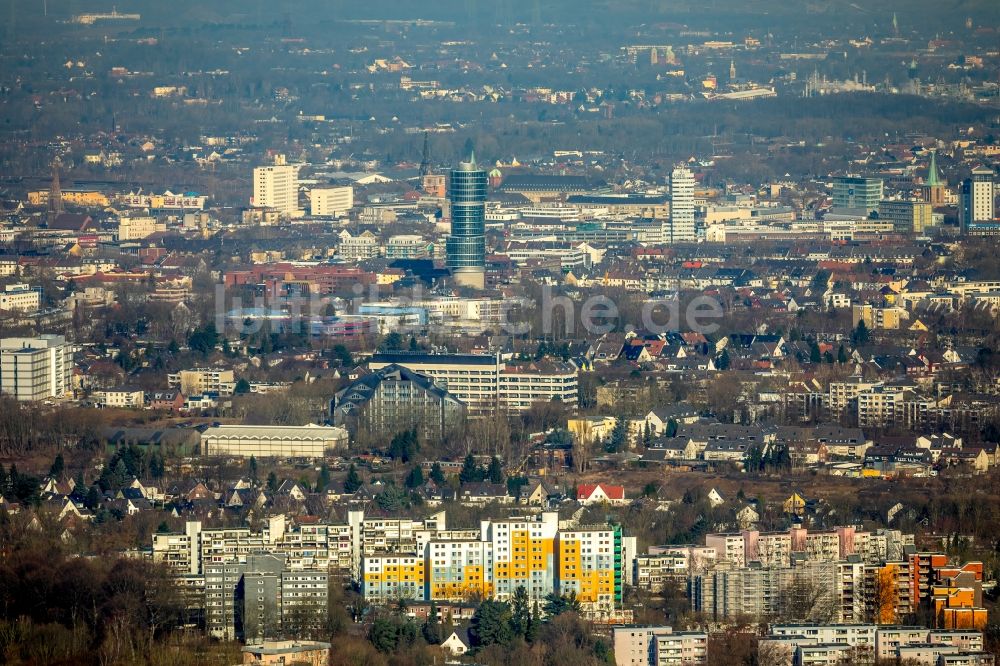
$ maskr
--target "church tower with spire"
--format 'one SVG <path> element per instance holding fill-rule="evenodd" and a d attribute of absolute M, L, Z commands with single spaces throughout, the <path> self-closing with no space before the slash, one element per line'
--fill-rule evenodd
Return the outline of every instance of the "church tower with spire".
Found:
<path fill-rule="evenodd" d="M 930 160 L 927 178 L 922 188 L 923 200 L 933 206 L 941 206 L 945 204 L 945 194 L 947 184 L 939 178 L 936 160 L 936 150 L 930 150 Z"/>
<path fill-rule="evenodd" d="M 48 196 L 48 216 L 50 222 L 55 220 L 58 216 L 64 212 L 64 208 L 61 188 L 60 175 L 60 161 L 57 157 L 52 163 L 52 176 Z"/>

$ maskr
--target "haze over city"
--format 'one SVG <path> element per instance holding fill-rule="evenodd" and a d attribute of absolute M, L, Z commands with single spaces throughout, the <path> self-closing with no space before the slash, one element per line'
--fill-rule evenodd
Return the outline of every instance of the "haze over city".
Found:
<path fill-rule="evenodd" d="M 435 0 L 316 1 L 0 0 L 0 663 L 15 665 L 324 665 L 750 666 L 859 665 L 995 666 L 1000 650 L 1000 352 L 1000 187 L 1000 4 L 992 0 Z"/>

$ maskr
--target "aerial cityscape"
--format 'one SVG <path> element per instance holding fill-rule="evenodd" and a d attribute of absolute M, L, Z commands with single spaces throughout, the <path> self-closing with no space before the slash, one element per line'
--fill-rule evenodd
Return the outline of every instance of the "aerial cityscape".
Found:
<path fill-rule="evenodd" d="M 997 666 L 1000 653 L 1000 6 L 996 0 L 284 0 L 176 0 L 0 0 L 0 665 L 606 666 Z"/>

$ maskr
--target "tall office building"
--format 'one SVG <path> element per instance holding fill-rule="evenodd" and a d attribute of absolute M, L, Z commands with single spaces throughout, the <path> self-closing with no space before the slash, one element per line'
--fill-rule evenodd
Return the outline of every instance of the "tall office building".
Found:
<path fill-rule="evenodd" d="M 884 222 L 891 222 L 895 231 L 901 233 L 912 233 L 921 234 L 928 227 L 933 225 L 933 213 L 932 204 L 924 201 L 906 201 L 886 200 L 879 203 L 879 219 Z"/>
<path fill-rule="evenodd" d="M 862 209 L 867 212 L 877 211 L 883 198 L 883 179 L 866 177 L 848 176 L 834 177 L 833 186 L 833 208 L 851 208 Z"/>
<path fill-rule="evenodd" d="M 72 368 L 72 347 L 62 335 L 47 334 L 36 338 L 7 338 L 0 340 L 0 391 L 23 401 L 35 401 L 53 397 L 62 397 L 70 391 Z"/>
<path fill-rule="evenodd" d="M 287 215 L 295 215 L 299 214 L 298 199 L 298 166 L 285 164 L 283 159 L 278 158 L 275 165 L 258 167 L 254 169 L 253 180 L 253 194 L 252 205 L 257 207 L 270 208 Z"/>
<path fill-rule="evenodd" d="M 456 284 L 483 290 L 485 286 L 485 203 L 487 191 L 487 172 L 476 165 L 474 153 L 467 162 L 461 162 L 457 168 L 451 171 L 449 194 L 451 206 L 451 232 L 446 245 L 448 266 L 451 270 Z"/>
<path fill-rule="evenodd" d="M 1000 234 L 1000 223 L 995 222 L 994 189 L 994 173 L 991 168 L 980 166 L 973 169 L 971 177 L 965 180 L 961 189 L 960 208 L 959 212 L 961 225 L 963 233 L 974 235 L 995 235 Z"/>
<path fill-rule="evenodd" d="M 695 180 L 691 171 L 684 167 L 677 167 L 672 171 L 670 184 L 671 196 L 671 203 L 669 225 L 669 232 L 664 229 L 663 238 L 664 242 L 674 243 L 687 242 L 694 242 L 696 238 L 694 202 L 694 188 Z"/>

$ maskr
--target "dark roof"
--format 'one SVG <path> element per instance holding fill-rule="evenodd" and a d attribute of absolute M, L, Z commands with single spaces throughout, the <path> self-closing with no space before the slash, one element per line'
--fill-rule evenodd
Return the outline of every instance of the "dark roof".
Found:
<path fill-rule="evenodd" d="M 630 195 L 624 197 L 622 196 L 604 195 L 572 195 L 567 198 L 567 203 L 579 204 L 620 205 L 644 205 L 649 206 L 658 205 L 662 205 L 669 201 L 669 197 L 665 195 L 657 196 Z"/>
<path fill-rule="evenodd" d="M 448 364 L 497 365 L 497 358 L 491 355 L 467 354 L 433 354 L 422 352 L 383 352 L 373 355 L 370 360 L 371 363 L 389 363 L 402 365 L 407 363 Z"/>
<path fill-rule="evenodd" d="M 593 187 L 586 177 L 580 176 L 544 175 L 522 174 L 524 175 L 512 175 L 505 178 L 499 188 L 502 191 L 586 191 Z"/>
<path fill-rule="evenodd" d="M 72 231 L 83 231 L 91 224 L 92 218 L 87 214 L 61 213 L 53 220 L 47 223 L 48 229 Z"/>

